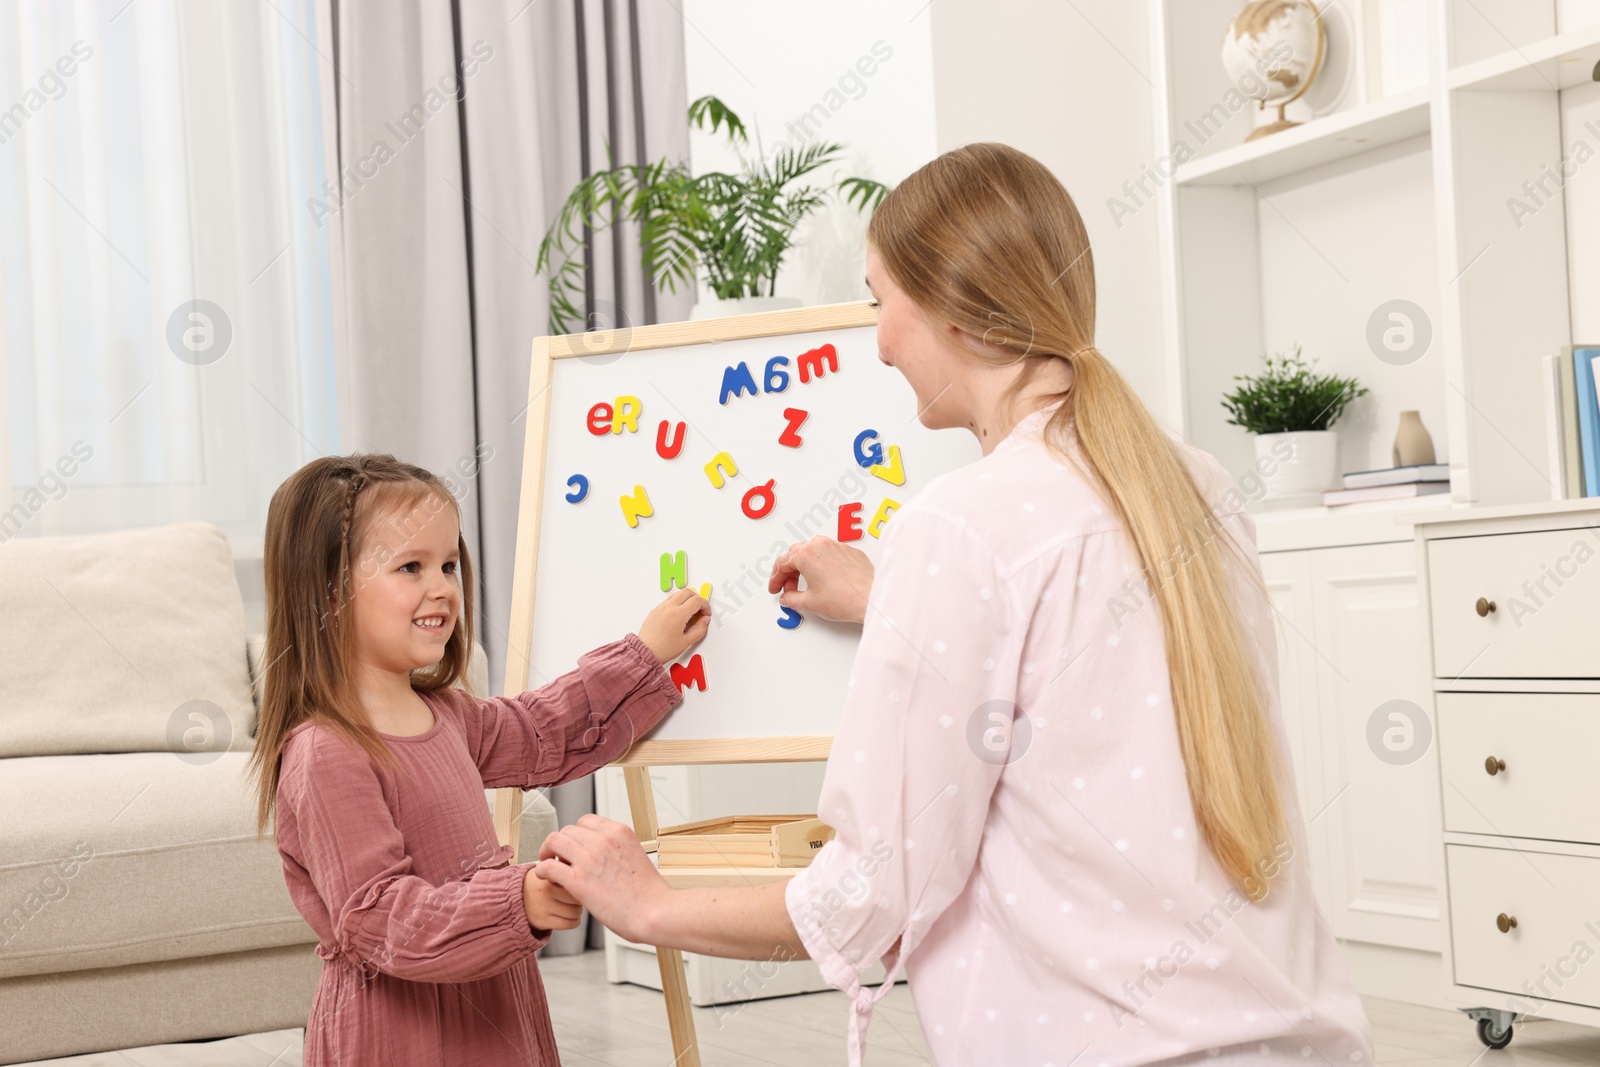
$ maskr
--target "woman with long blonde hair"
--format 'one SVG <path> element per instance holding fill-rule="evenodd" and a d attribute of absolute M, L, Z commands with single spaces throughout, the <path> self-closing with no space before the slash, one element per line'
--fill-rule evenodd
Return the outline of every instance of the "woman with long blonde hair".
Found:
<path fill-rule="evenodd" d="M 821 537 L 794 547 L 776 562 L 770 586 L 783 605 L 864 626 L 818 809 L 837 835 L 788 886 L 672 890 L 658 877 L 626 827 L 591 815 L 549 838 L 538 870 L 630 940 L 737 958 L 814 958 L 829 982 L 852 996 L 850 1062 L 859 1062 L 871 1006 L 889 985 L 863 989 L 861 977 L 881 959 L 892 981 L 904 967 L 935 1064 L 1369 1063 L 1370 1037 L 1360 1001 L 1314 897 L 1279 712 L 1275 633 L 1243 498 L 1214 458 L 1168 435 L 1094 343 L 1096 282 L 1086 229 L 1066 189 L 1039 161 L 1001 144 L 975 144 L 941 155 L 887 195 L 868 229 L 867 282 L 879 305 L 878 354 L 912 385 L 924 426 L 970 430 L 984 458 L 933 481 L 887 525 L 877 573 L 859 551 Z"/>

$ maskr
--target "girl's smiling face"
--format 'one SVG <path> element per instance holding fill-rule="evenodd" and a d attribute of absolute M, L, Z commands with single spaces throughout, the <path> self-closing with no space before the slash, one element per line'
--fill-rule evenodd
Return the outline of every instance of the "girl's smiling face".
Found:
<path fill-rule="evenodd" d="M 460 613 L 462 596 L 459 574 L 459 524 L 454 504 L 430 493 L 408 507 L 397 507 L 371 520 L 352 568 L 354 651 L 357 661 L 373 668 L 402 673 L 431 666 L 441 660 Z"/>

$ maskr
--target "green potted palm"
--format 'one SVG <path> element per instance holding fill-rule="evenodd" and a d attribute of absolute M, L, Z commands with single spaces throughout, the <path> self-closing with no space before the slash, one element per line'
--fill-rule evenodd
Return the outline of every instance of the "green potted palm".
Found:
<path fill-rule="evenodd" d="M 1264 357 L 1265 368 L 1260 375 L 1235 375 L 1234 380 L 1240 384 L 1222 400 L 1230 424 L 1240 426 L 1253 435 L 1257 467 L 1266 486 L 1265 498 L 1280 503 L 1302 498 L 1319 499 L 1322 490 L 1334 488 L 1338 474 L 1337 432 L 1331 428 L 1352 401 L 1369 391 L 1354 379 L 1315 373 L 1296 344 L 1290 353 Z"/>
<path fill-rule="evenodd" d="M 539 246 L 536 268 L 549 279 L 549 331 L 562 334 L 585 327 L 583 273 L 590 240 L 621 222 L 639 224 L 642 264 L 655 285 L 672 292 L 701 278 L 714 301 L 696 304 L 695 318 L 799 305 L 774 293 L 778 271 L 793 242 L 795 227 L 833 194 L 869 214 L 889 191 L 884 184 L 854 176 L 821 187 L 800 180 L 839 160 L 845 146 L 830 141 L 798 146 L 779 145 L 768 155 L 758 141 L 752 158 L 748 131 L 738 116 L 713 95 L 692 102 L 687 117 L 692 126 L 715 133 L 721 128 L 741 163 L 738 173 L 713 172 L 695 176 L 686 162 L 664 159 L 648 164 L 615 164 L 588 177 L 575 186 Z"/>

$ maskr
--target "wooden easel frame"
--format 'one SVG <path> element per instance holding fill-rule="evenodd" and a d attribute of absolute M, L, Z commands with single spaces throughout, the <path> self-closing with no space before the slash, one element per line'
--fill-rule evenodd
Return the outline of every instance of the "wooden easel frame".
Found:
<path fill-rule="evenodd" d="M 876 325 L 878 312 L 869 301 L 534 339 L 532 350 L 512 596 L 503 694 L 519 693 L 528 688 L 544 467 L 550 421 L 550 389 L 554 360 Z M 623 768 L 634 830 L 647 849 L 653 851 L 659 825 L 649 775 L 650 766 L 826 761 L 833 739 L 827 736 L 647 740 L 636 743 L 614 764 Z M 656 949 L 677 1067 L 701 1067 L 681 951 Z M 677 868 L 666 876 L 673 886 L 754 885 L 789 880 L 798 868 Z M 500 843 L 516 845 L 520 837 L 521 789 L 496 789 L 494 824 Z"/>

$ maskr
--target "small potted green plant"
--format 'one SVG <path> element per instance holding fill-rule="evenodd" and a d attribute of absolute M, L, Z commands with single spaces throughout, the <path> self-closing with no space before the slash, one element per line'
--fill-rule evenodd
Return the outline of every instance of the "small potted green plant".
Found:
<path fill-rule="evenodd" d="M 1290 353 L 1264 357 L 1265 370 L 1257 375 L 1236 375 L 1233 379 L 1241 384 L 1223 397 L 1222 404 L 1229 414 L 1228 423 L 1240 426 L 1253 435 L 1255 454 L 1266 488 L 1265 498 L 1278 502 L 1301 498 L 1318 498 L 1322 490 L 1335 487 L 1338 471 L 1337 433 L 1331 428 L 1352 401 L 1369 391 L 1354 379 L 1316 373 L 1295 345 Z"/>
<path fill-rule="evenodd" d="M 828 189 L 795 182 L 838 160 L 845 148 L 829 141 L 797 146 L 779 145 L 768 156 L 757 141 L 755 159 L 745 156 L 750 141 L 742 120 L 715 96 L 702 96 L 688 107 L 688 123 L 714 133 L 722 128 L 741 162 L 740 173 L 691 174 L 687 162 L 663 159 L 647 165 L 619 164 L 593 174 L 575 186 L 538 248 L 536 269 L 548 275 L 550 291 L 549 330 L 562 334 L 585 326 L 583 273 L 589 241 L 619 222 L 639 223 L 642 264 L 654 283 L 672 293 L 680 283 L 693 285 L 699 271 L 716 302 L 697 304 L 692 318 L 798 306 L 798 300 L 774 297 L 777 274 L 799 223 L 826 200 Z M 851 177 L 840 180 L 832 190 L 865 213 L 876 209 L 889 188 L 868 178 Z"/>

